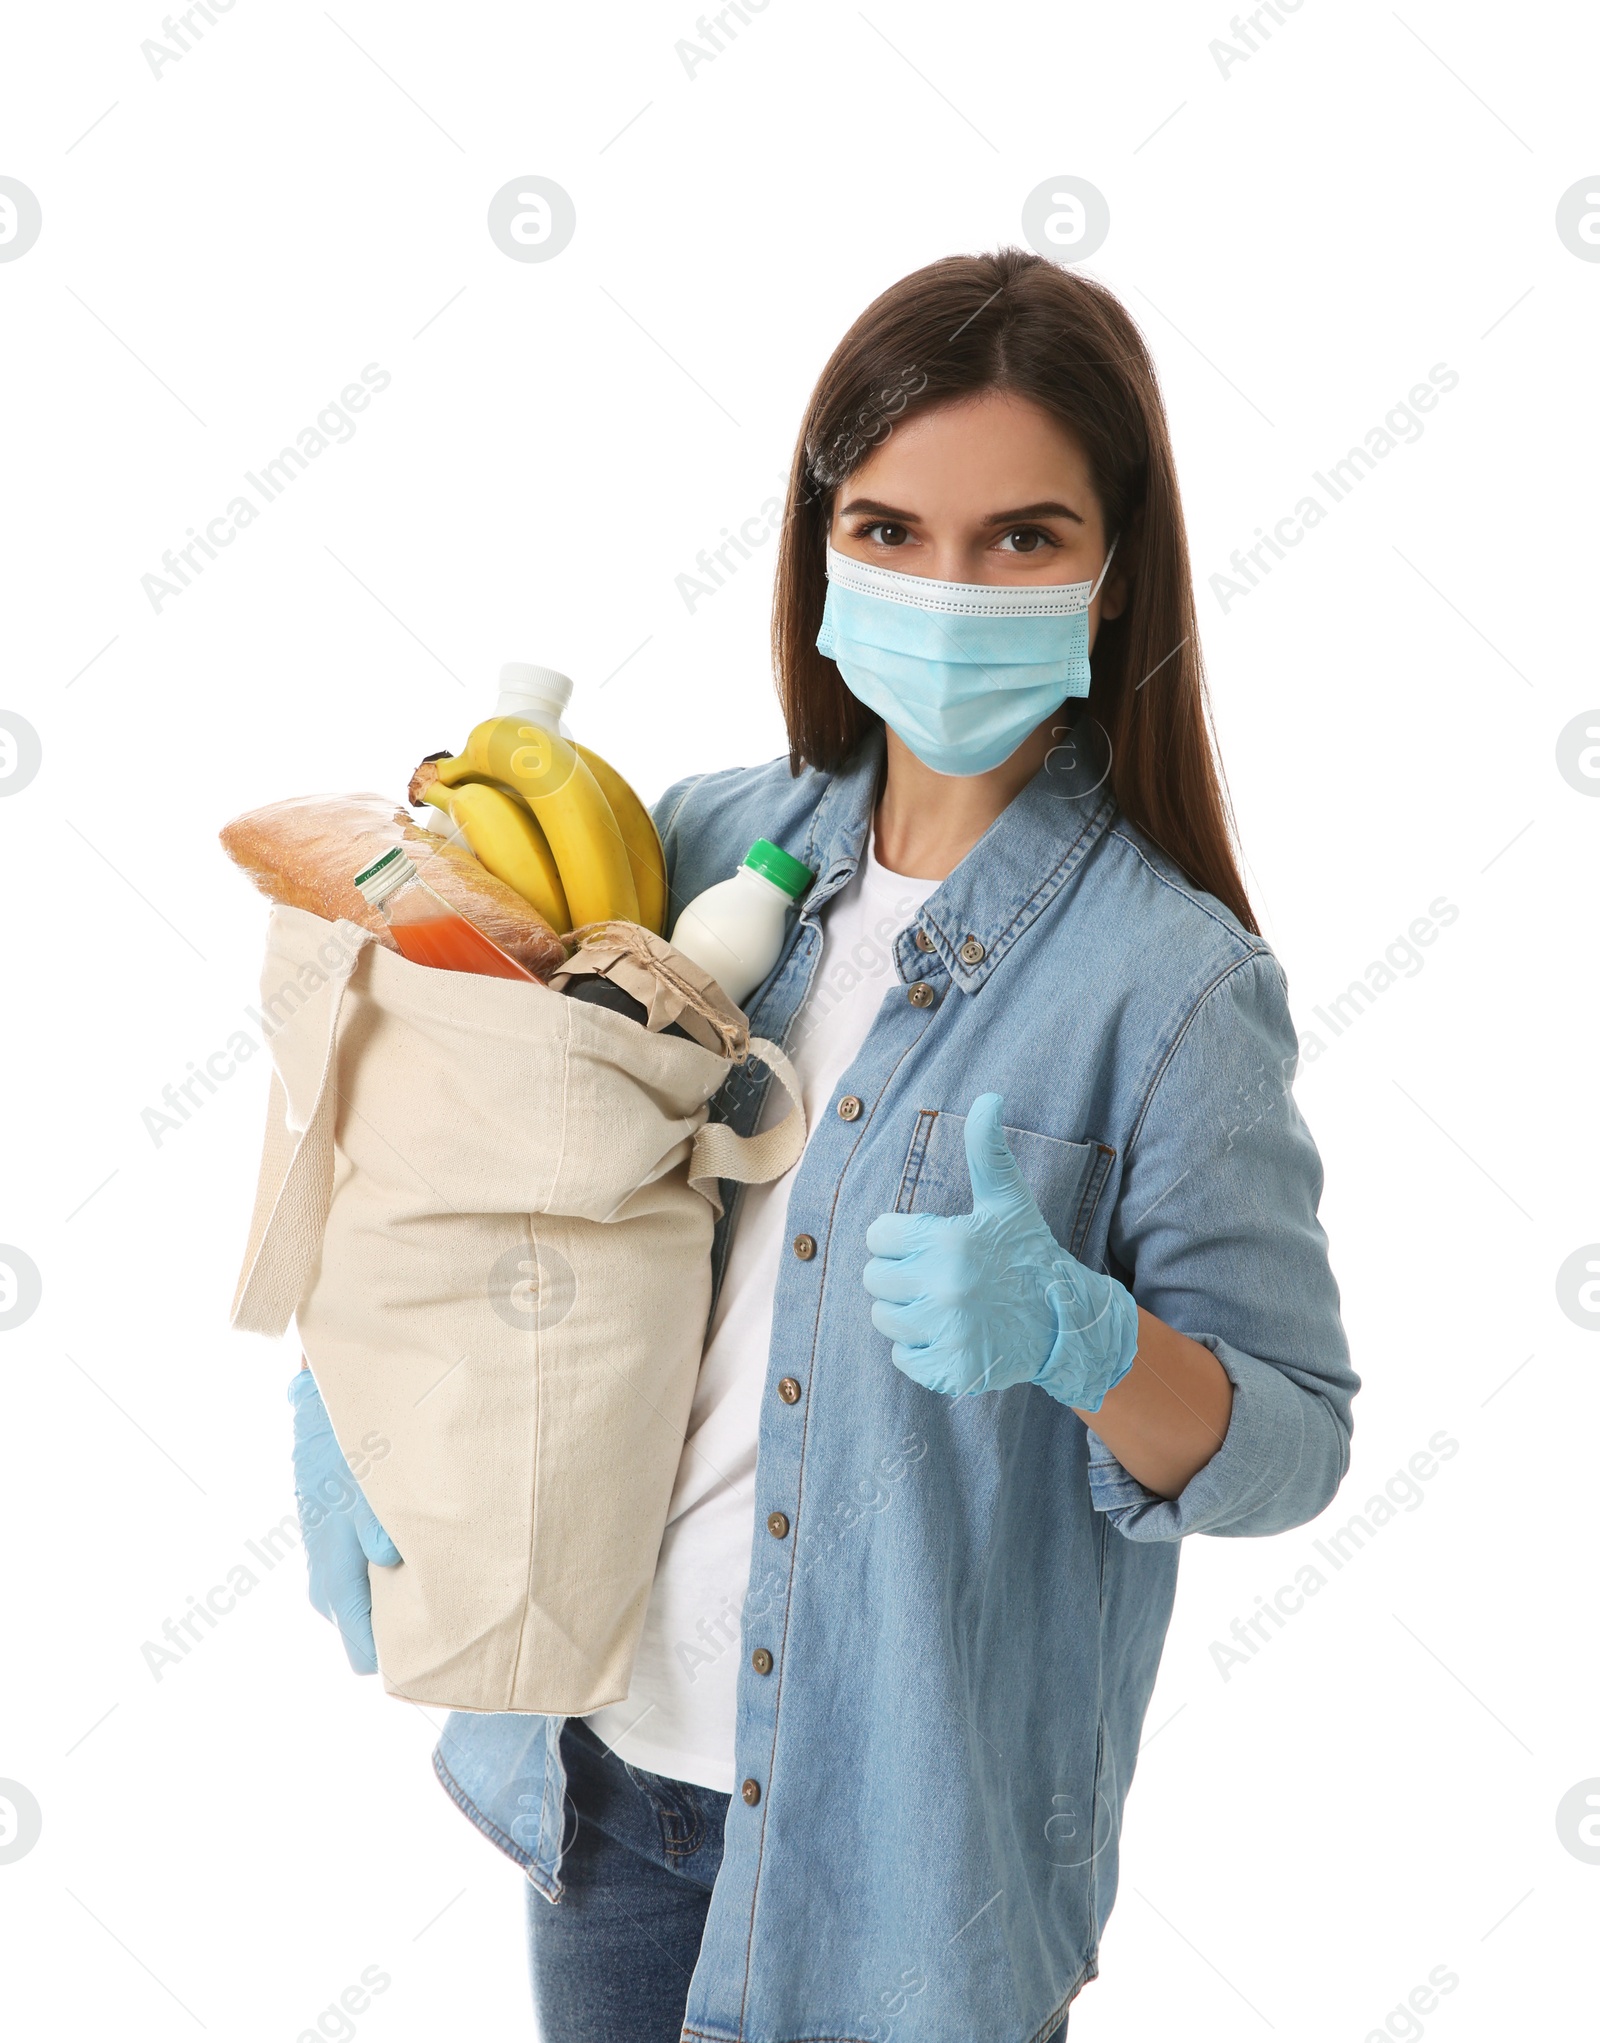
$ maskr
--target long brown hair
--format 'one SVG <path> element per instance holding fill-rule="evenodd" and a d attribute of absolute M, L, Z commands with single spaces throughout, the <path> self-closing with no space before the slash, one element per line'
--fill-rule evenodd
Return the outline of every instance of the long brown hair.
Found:
<path fill-rule="evenodd" d="M 1151 357 L 1128 312 L 1106 287 L 1028 251 L 1005 249 L 994 254 L 945 257 L 898 281 L 867 307 L 834 350 L 811 396 L 794 455 L 777 567 L 773 622 L 774 667 L 790 740 L 790 766 L 839 771 L 881 719 L 852 695 L 835 665 L 814 648 L 826 597 L 825 548 L 835 491 L 901 419 L 990 389 L 1028 398 L 1061 423 L 1084 448 L 1130 595 L 1121 617 L 1099 625 L 1087 708 L 1110 739 L 1110 788 L 1123 814 L 1170 857 L 1194 885 L 1218 898 L 1252 932 L 1259 933 L 1237 864 L 1207 704 L 1184 526 L 1167 424 Z"/>

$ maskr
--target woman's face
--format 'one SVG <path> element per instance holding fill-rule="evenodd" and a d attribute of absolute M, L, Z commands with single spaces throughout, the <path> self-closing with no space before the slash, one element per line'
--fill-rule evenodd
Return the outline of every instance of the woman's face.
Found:
<path fill-rule="evenodd" d="M 953 582 L 1025 585 L 1093 581 L 1100 573 L 1110 541 L 1084 450 L 1070 433 L 1032 401 L 1000 390 L 919 413 L 898 425 L 837 491 L 830 536 L 837 552 L 899 571 Z M 1123 582 L 1114 568 L 1092 603 L 1088 619 L 1091 645 L 1101 619 L 1119 616 L 1125 599 Z"/>

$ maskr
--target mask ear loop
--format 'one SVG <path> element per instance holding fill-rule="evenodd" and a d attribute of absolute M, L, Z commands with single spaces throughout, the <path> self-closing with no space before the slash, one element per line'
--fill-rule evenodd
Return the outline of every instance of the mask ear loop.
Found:
<path fill-rule="evenodd" d="M 1087 602 L 1092 603 L 1107 574 L 1121 537 L 1120 532 L 1112 541 L 1101 570 L 1091 586 Z"/>

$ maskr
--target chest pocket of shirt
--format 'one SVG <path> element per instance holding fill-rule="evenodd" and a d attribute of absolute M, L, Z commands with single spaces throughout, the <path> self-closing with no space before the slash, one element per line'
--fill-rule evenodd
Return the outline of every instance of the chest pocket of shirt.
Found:
<path fill-rule="evenodd" d="M 1005 1125 L 1007 1143 L 1055 1238 L 1075 1256 L 1081 1253 L 1115 1155 L 1114 1149 L 1094 1141 L 1072 1142 Z M 951 1216 L 971 1211 L 973 1201 L 965 1151 L 965 1115 L 941 1110 L 920 1109 L 893 1210 Z"/>

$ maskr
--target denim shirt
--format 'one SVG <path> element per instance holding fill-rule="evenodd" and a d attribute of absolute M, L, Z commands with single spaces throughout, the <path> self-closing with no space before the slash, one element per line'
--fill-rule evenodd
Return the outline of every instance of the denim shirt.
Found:
<path fill-rule="evenodd" d="M 684 2036 L 755 2043 L 1036 2043 L 1097 1968 L 1098 1942 L 1117 1890 L 1119 1825 L 1172 1605 L 1183 1535 L 1264 1536 L 1303 1524 L 1330 1503 L 1348 1465 L 1353 1374 L 1318 1210 L 1322 1165 L 1290 1091 L 1297 1050 L 1280 964 L 1216 899 L 1200 891 L 1093 786 L 1076 793 L 1046 763 L 898 935 L 873 1026 L 837 1092 L 860 1100 L 860 1114 L 820 1113 L 791 1189 L 786 1234 L 816 1243 L 784 1257 L 777 1283 L 752 1505 L 754 1554 L 742 1621 L 735 1745 L 736 1791 L 687 2008 Z M 1212 1459 L 1169 1501 L 1139 1483 L 1069 1408 L 1033 1384 L 950 1399 L 897 1370 L 861 1283 L 867 1226 L 887 1209 L 951 1214 L 970 1209 L 962 1115 L 984 1090 L 1001 1092 L 1010 1146 L 1056 1239 L 1090 1267 L 1111 1270 L 1149 1311 L 1212 1350 L 1234 1387 L 1228 1432 Z M 656 806 L 676 903 L 729 876 L 757 836 L 780 841 L 818 874 L 776 967 L 747 1004 L 753 1032 L 785 1041 L 823 947 L 819 915 L 862 858 L 884 742 L 879 731 L 837 776 L 774 763 L 679 782 Z M 434 1758 L 446 1790 L 554 1903 L 568 1818 L 558 1718 L 453 1713 Z M 757 1123 L 767 1078 L 749 1063 L 730 1075 L 712 1111 L 746 1133 Z M 719 1281 L 740 1205 L 728 1184 L 712 1252 Z"/>

